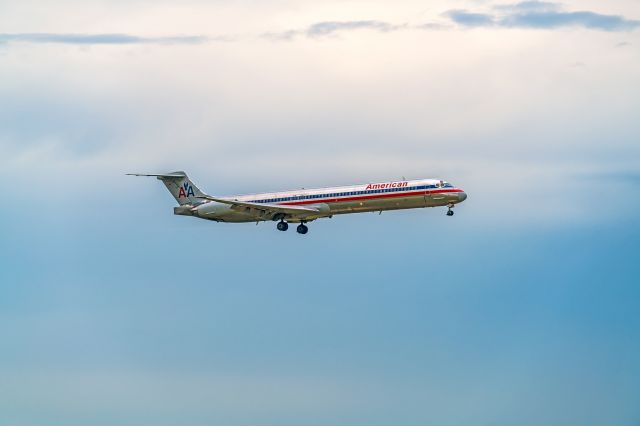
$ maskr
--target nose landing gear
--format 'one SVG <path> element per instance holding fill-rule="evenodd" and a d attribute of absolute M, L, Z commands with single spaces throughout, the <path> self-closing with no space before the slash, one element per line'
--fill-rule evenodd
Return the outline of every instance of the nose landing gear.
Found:
<path fill-rule="evenodd" d="M 448 216 L 452 216 L 454 215 L 454 211 L 452 210 L 454 206 L 454 204 L 449 204 L 448 206 L 448 210 L 446 214 Z"/>

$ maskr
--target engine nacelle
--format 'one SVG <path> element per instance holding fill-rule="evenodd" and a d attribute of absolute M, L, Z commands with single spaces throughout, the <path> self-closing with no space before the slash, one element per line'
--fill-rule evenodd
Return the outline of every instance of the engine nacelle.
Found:
<path fill-rule="evenodd" d="M 182 206 L 174 207 L 174 215 L 175 215 L 195 216 L 194 215 L 193 207 L 189 205 L 184 205 Z"/>
<path fill-rule="evenodd" d="M 213 219 L 224 215 L 230 213 L 230 206 L 228 205 L 215 202 L 208 202 L 198 206 L 193 209 L 194 215 L 198 217 L 205 218 Z"/>

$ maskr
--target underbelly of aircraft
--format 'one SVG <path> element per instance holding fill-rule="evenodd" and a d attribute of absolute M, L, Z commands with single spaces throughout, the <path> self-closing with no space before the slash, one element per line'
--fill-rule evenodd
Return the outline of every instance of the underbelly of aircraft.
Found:
<path fill-rule="evenodd" d="M 362 200 L 346 201 L 343 202 L 339 201 L 329 204 L 332 214 L 341 214 L 361 212 L 366 212 L 383 210 L 406 209 L 427 207 L 428 205 L 424 195 L 419 196 L 386 198 Z"/>
<path fill-rule="evenodd" d="M 329 211 L 307 220 L 313 220 L 320 217 L 325 217 L 338 214 L 343 214 L 369 212 L 430 207 L 443 206 L 449 203 L 446 197 L 433 198 L 429 195 L 420 195 L 408 197 L 395 197 L 359 200 L 339 201 L 334 201 L 326 203 L 324 207 L 329 206 Z M 216 215 L 216 217 L 211 219 L 223 222 L 252 222 L 264 220 L 270 220 L 263 217 L 259 218 L 253 215 L 231 210 L 227 210 L 224 214 Z M 284 219 L 292 222 L 297 222 L 300 220 L 292 219 Z"/>

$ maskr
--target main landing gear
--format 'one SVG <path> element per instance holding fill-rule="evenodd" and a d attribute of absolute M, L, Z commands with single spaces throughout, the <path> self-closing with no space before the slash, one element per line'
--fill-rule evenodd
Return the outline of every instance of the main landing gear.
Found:
<path fill-rule="evenodd" d="M 453 204 L 449 204 L 448 206 L 448 210 L 446 214 L 448 216 L 452 216 L 454 215 L 454 211 L 452 210 L 454 206 Z"/>
<path fill-rule="evenodd" d="M 301 223 L 297 226 L 296 231 L 300 234 L 307 234 L 308 230 L 308 227 L 303 223 Z M 288 223 L 283 220 L 281 220 L 281 221 L 277 223 L 277 229 L 280 231 L 287 231 L 289 226 L 288 227 Z"/>

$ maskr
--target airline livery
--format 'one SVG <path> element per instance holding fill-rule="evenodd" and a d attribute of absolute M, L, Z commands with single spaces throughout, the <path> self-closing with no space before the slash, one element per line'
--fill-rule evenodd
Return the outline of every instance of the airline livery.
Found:
<path fill-rule="evenodd" d="M 174 210 L 174 214 L 189 216 L 220 222 L 246 222 L 277 221 L 277 230 L 286 231 L 289 223 L 298 223 L 297 232 L 304 235 L 309 231 L 305 223 L 321 218 L 330 218 L 334 215 L 342 214 L 444 206 L 448 207 L 447 215 L 452 217 L 454 205 L 468 198 L 464 191 L 445 181 L 436 179 L 406 180 L 348 186 L 312 189 L 305 189 L 279 192 L 220 197 L 209 196 L 200 191 L 184 172 L 178 171 L 165 174 L 128 174 L 135 176 L 152 176 L 163 182 L 179 204 Z"/>

